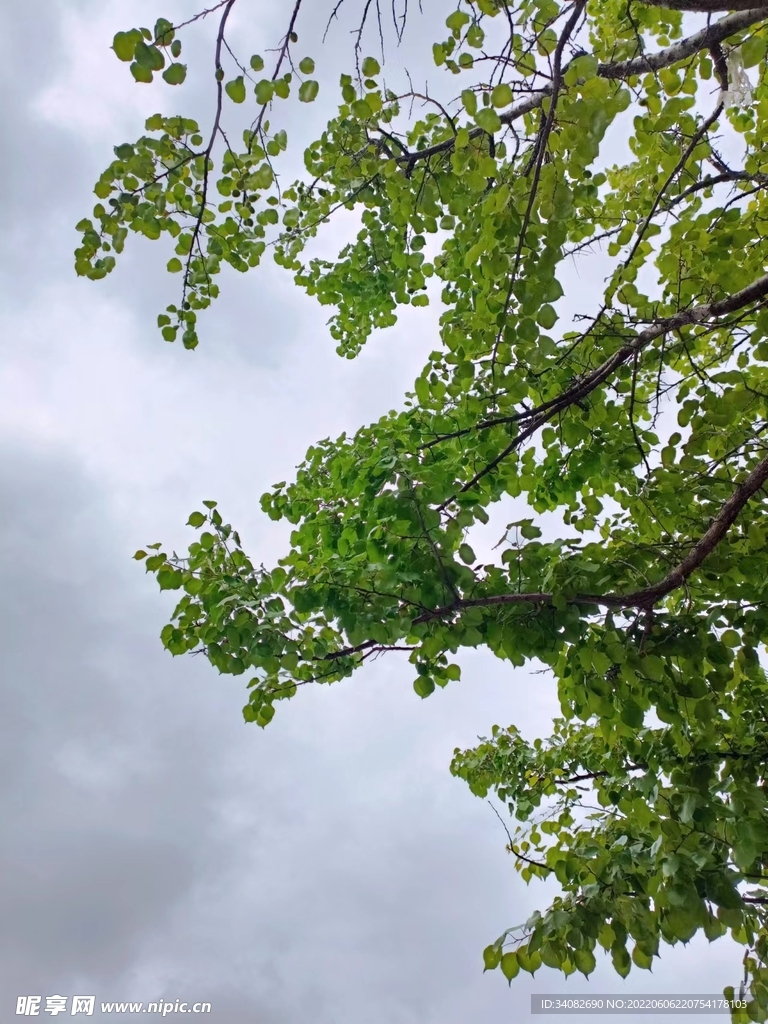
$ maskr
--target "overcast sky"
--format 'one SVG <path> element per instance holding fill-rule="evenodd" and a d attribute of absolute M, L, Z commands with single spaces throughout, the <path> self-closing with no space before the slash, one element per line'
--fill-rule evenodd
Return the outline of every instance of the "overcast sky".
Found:
<path fill-rule="evenodd" d="M 92 184 L 111 157 L 111 145 L 140 135 L 143 118 L 159 108 L 205 113 L 210 101 L 193 82 L 181 92 L 135 85 L 108 49 L 115 30 L 197 12 L 191 0 L 8 0 L 0 6 L 2 185 L 0 192 L 0 620 L 4 703 L 0 723 L 0 1020 L 11 1018 L 19 995 L 94 994 L 100 1000 L 208 999 L 212 1024 L 460 1024 L 529 1019 L 529 992 L 718 992 L 739 978 L 739 951 L 721 942 L 665 951 L 653 975 L 635 970 L 623 983 L 602 958 L 590 983 L 543 970 L 508 987 L 500 972 L 482 975 L 481 949 L 548 899 L 546 886 L 526 887 L 515 874 L 499 821 L 448 769 L 454 747 L 471 745 L 497 721 L 545 736 L 556 706 L 552 682 L 478 654 L 464 658 L 464 678 L 423 703 L 412 692 L 412 669 L 393 655 L 329 689 L 303 693 L 282 707 L 266 732 L 242 724 L 243 679 L 220 676 L 201 658 L 170 659 L 157 638 L 170 605 L 130 555 L 154 539 L 184 547 L 186 517 L 204 498 L 216 498 L 258 559 L 273 563 L 283 552 L 285 530 L 261 517 L 257 499 L 272 482 L 287 477 L 313 441 L 361 425 L 398 404 L 436 338 L 434 309 L 407 318 L 353 362 L 339 359 L 325 325 L 327 315 L 270 264 L 242 279 L 224 275 L 221 300 L 201 324 L 202 345 L 194 355 L 160 340 L 153 318 L 175 295 L 161 246 L 134 244 L 111 278 L 99 285 L 74 278 L 74 224 L 93 207 Z M 283 4 L 241 0 L 241 38 L 271 46 L 278 34 Z M 328 45 L 335 74 L 344 62 L 348 36 L 339 28 Z M 597 263 L 568 279 L 578 295 L 603 276 Z M 190 52 L 208 60 L 209 27 L 190 40 Z M 431 12 L 412 28 L 431 45 Z"/>

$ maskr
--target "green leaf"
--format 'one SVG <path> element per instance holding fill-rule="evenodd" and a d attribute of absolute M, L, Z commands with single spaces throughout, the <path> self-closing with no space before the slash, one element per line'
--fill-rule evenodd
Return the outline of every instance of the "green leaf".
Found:
<path fill-rule="evenodd" d="M 558 318 L 555 309 L 549 304 L 544 304 L 539 309 L 536 320 L 537 323 L 546 330 L 552 329 L 557 321 Z"/>
<path fill-rule="evenodd" d="M 172 63 L 164 70 L 162 77 L 169 84 L 174 85 L 178 85 L 183 83 L 186 77 L 186 73 L 187 69 L 185 65 L 178 63 Z"/>
<path fill-rule="evenodd" d="M 541 537 L 542 533 L 541 529 L 528 520 L 521 522 L 519 529 L 520 529 L 520 535 L 524 538 L 530 540 Z"/>
<path fill-rule="evenodd" d="M 381 69 L 379 62 L 374 57 L 366 57 L 362 63 L 362 72 L 365 77 L 372 78 L 379 74 Z"/>
<path fill-rule="evenodd" d="M 497 968 L 501 962 L 502 954 L 500 947 L 496 945 L 490 945 L 485 948 L 483 952 L 484 970 L 492 970 Z"/>
<path fill-rule="evenodd" d="M 130 65 L 131 74 L 137 83 L 151 83 L 153 80 L 153 74 L 152 70 L 145 66 L 135 62 Z"/>
<path fill-rule="evenodd" d="M 128 62 L 133 61 L 137 43 L 141 41 L 142 37 L 138 29 L 133 29 L 129 31 L 119 32 L 114 36 L 112 47 L 116 55 L 121 61 Z"/>
<path fill-rule="evenodd" d="M 632 961 L 641 969 L 651 970 L 653 963 L 653 957 L 645 952 L 636 945 L 632 952 Z"/>
<path fill-rule="evenodd" d="M 261 728 L 265 728 L 273 718 L 275 713 L 274 705 L 270 704 L 263 704 L 259 709 L 256 715 L 255 721 Z"/>
<path fill-rule="evenodd" d="M 521 947 L 517 952 L 518 965 L 529 974 L 534 975 L 541 965 L 541 957 L 538 951 L 531 952 L 529 947 Z"/>
<path fill-rule="evenodd" d="M 474 91 L 470 89 L 464 89 L 461 94 L 462 103 L 464 108 L 469 115 L 473 117 L 477 113 L 478 105 L 477 97 Z"/>
<path fill-rule="evenodd" d="M 468 30 L 466 40 L 468 45 L 479 49 L 483 44 L 485 38 L 485 34 L 479 24 L 475 23 Z"/>
<path fill-rule="evenodd" d="M 511 982 L 519 973 L 520 968 L 517 959 L 516 952 L 510 951 L 502 955 L 500 961 L 501 970 L 507 980 Z"/>
<path fill-rule="evenodd" d="M 155 42 L 159 45 L 165 47 L 169 46 L 174 38 L 174 30 L 172 22 L 164 18 L 158 18 L 155 24 L 153 36 Z"/>
<path fill-rule="evenodd" d="M 257 102 L 261 105 L 265 105 L 271 101 L 273 96 L 274 88 L 272 81 L 264 79 L 258 82 L 255 87 L 255 94 Z"/>
<path fill-rule="evenodd" d="M 313 59 L 309 57 L 304 57 L 299 64 L 299 69 L 302 74 L 311 74 L 315 69 L 315 63 Z M 254 70 L 260 70 L 259 68 Z"/>
<path fill-rule="evenodd" d="M 479 110 L 474 119 L 476 124 L 485 131 L 490 134 L 494 134 L 501 129 L 501 120 L 495 110 L 489 107 Z"/>
<path fill-rule="evenodd" d="M 731 882 L 718 872 L 712 872 L 705 875 L 704 880 L 706 895 L 714 904 L 727 910 L 740 910 L 743 906 L 743 901 L 737 890 Z"/>
<path fill-rule="evenodd" d="M 419 675 L 414 682 L 414 690 L 418 696 L 424 699 L 433 693 L 435 689 L 435 683 L 433 679 L 424 675 Z"/>
<path fill-rule="evenodd" d="M 622 978 L 626 978 L 630 972 L 631 968 L 631 959 L 625 947 L 614 947 L 611 951 L 612 962 L 615 970 Z"/>
<path fill-rule="evenodd" d="M 570 955 L 577 970 L 587 977 L 594 971 L 596 964 L 596 960 L 594 954 L 591 949 L 585 948 L 580 948 L 572 951 Z"/>
<path fill-rule="evenodd" d="M 634 701 L 630 700 L 621 707 L 620 717 L 623 722 L 632 728 L 637 729 L 642 726 L 644 718 L 644 713 L 640 707 Z"/>
<path fill-rule="evenodd" d="M 448 16 L 445 23 L 448 28 L 455 32 L 460 32 L 464 25 L 470 21 L 470 17 L 465 11 L 458 9 Z"/>
<path fill-rule="evenodd" d="M 491 102 L 493 107 L 501 108 L 511 105 L 513 98 L 512 88 L 506 83 L 502 83 L 494 87 L 491 93 Z"/>
<path fill-rule="evenodd" d="M 766 52 L 766 39 L 760 35 L 754 35 L 741 44 L 741 56 L 744 67 L 747 68 L 757 65 L 760 61 L 764 59 Z"/>
<path fill-rule="evenodd" d="M 318 95 L 319 89 L 319 83 L 313 80 L 307 80 L 300 85 L 298 93 L 300 102 L 306 103 L 314 101 Z"/>
<path fill-rule="evenodd" d="M 188 525 L 198 528 L 202 526 L 207 521 L 207 517 L 202 512 L 193 512 L 188 519 Z"/>
<path fill-rule="evenodd" d="M 244 78 L 242 75 L 226 83 L 225 90 L 230 99 L 237 104 L 244 103 L 246 96 L 246 92 Z"/>
<path fill-rule="evenodd" d="M 160 49 L 154 45 L 149 45 L 142 40 L 138 40 L 136 44 L 134 52 L 134 58 L 135 62 L 144 68 L 153 71 L 159 71 L 165 66 L 165 59 Z"/>
<path fill-rule="evenodd" d="M 362 120 L 366 120 L 371 117 L 373 113 L 372 109 L 367 100 L 363 99 L 358 99 L 351 104 L 352 113 L 358 118 Z"/>
<path fill-rule="evenodd" d="M 286 227 L 291 228 L 297 227 L 300 221 L 300 211 L 295 207 L 287 210 L 283 216 L 283 223 Z"/>
<path fill-rule="evenodd" d="M 472 564 L 477 560 L 474 552 L 470 545 L 464 543 L 459 546 L 459 556 L 464 563 L 468 565 Z"/>
<path fill-rule="evenodd" d="M 177 273 L 182 271 L 183 265 L 181 261 L 177 257 L 173 257 L 168 261 L 167 266 L 167 271 L 171 273 Z"/>

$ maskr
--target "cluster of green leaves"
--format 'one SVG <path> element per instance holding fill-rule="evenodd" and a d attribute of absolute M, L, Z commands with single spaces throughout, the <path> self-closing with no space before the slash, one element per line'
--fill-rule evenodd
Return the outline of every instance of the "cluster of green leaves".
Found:
<path fill-rule="evenodd" d="M 168 261 L 167 270 L 183 277 L 181 298 L 156 319 L 165 341 L 173 342 L 180 331 L 184 346 L 192 350 L 198 345 L 197 316 L 220 293 L 215 279 L 223 262 L 241 273 L 258 265 L 265 250 L 267 231 L 281 220 L 278 210 L 297 196 L 294 188 L 279 193 L 273 161 L 288 147 L 286 130 L 271 131 L 266 113 L 276 100 L 288 100 L 294 78 L 299 77 L 298 100 L 311 103 L 318 95 L 318 83 L 310 78 L 315 62 L 309 57 L 302 58 L 295 72 L 280 72 L 291 43 L 298 41 L 294 32 L 286 40 L 273 77 L 254 79 L 264 68 L 264 59 L 256 53 L 250 57 L 249 68 L 227 81 L 218 44 L 215 79 L 218 92 L 218 109 L 212 134 L 205 141 L 195 120 L 154 114 L 145 121 L 146 135 L 114 148 L 116 158 L 102 174 L 94 190 L 99 199 L 90 218 L 84 218 L 77 226 L 83 239 L 75 254 L 76 273 L 96 281 L 110 273 L 130 231 L 155 240 L 166 231 L 175 241 L 175 255 Z M 161 17 L 153 34 L 145 27 L 117 33 L 112 46 L 120 60 L 129 61 L 136 82 L 148 83 L 165 64 L 164 50 L 178 57 L 181 45 L 173 25 Z M 258 111 L 255 121 L 242 132 L 243 149 L 236 153 L 221 127 L 223 97 L 239 106 L 247 100 L 246 77 L 252 84 Z M 215 186 L 221 201 L 214 205 L 211 198 L 214 147 L 226 141 Z M 162 74 L 165 81 L 175 86 L 186 78 L 186 66 L 172 62 Z M 283 209 L 282 226 L 291 229 L 297 222 L 296 209 Z"/>
<path fill-rule="evenodd" d="M 510 981 L 521 969 L 534 973 L 541 964 L 588 976 L 594 969 L 596 944 L 609 951 L 616 971 L 625 978 L 633 965 L 650 970 L 661 943 L 687 942 L 701 928 L 710 942 L 728 932 L 764 962 L 768 948 L 760 902 L 767 867 L 768 825 L 763 774 L 767 751 L 765 722 L 754 712 L 766 700 L 766 679 L 751 650 L 741 650 L 725 673 L 720 665 L 717 707 L 700 710 L 714 692 L 704 664 L 673 690 L 677 722 L 669 729 L 639 727 L 634 717 L 623 713 L 623 742 L 609 742 L 592 727 L 559 719 L 550 742 L 527 744 L 515 729 L 494 729 L 492 739 L 469 751 L 456 751 L 452 770 L 483 798 L 491 788 L 521 823 L 508 845 L 524 878 L 555 876 L 564 891 L 545 914 L 536 913 L 524 925 L 509 930 L 484 951 L 486 969 L 500 968 Z M 763 1002 L 767 975 L 755 961 L 755 991 Z M 645 671 L 661 675 L 665 663 L 656 655 L 645 656 L 656 663 Z M 723 723 L 711 726 L 718 709 Z"/>
<path fill-rule="evenodd" d="M 117 33 L 113 42 L 113 50 L 119 59 L 130 64 L 130 70 L 136 82 L 151 83 L 156 72 L 163 71 L 162 79 L 169 84 L 176 85 L 182 84 L 186 77 L 186 66 L 178 62 L 181 52 L 181 41 L 175 35 L 175 30 L 171 22 L 164 18 L 158 18 L 153 32 L 146 28 L 134 29 Z M 166 66 L 168 53 L 173 60 Z"/>
<path fill-rule="evenodd" d="M 310 447 L 293 483 L 280 483 L 261 499 L 266 514 L 294 525 L 289 551 L 274 569 L 256 568 L 212 501 L 188 521 L 200 534 L 183 559 L 155 548 L 137 553 L 163 588 L 184 591 L 162 640 L 173 654 L 202 650 L 219 671 L 249 676 L 245 720 L 264 726 L 299 687 L 349 677 L 374 653 L 407 652 L 420 698 L 460 677 L 458 651 L 481 646 L 517 667 L 537 658 L 555 675 L 563 716 L 549 741 L 527 744 L 512 727 L 454 758 L 453 769 L 479 796 L 493 790 L 519 822 L 510 846 L 525 880 L 554 874 L 564 890 L 549 910 L 487 947 L 484 963 L 512 978 L 520 968 L 592 972 L 597 942 L 608 950 L 619 973 L 650 967 L 662 944 L 729 933 L 744 946 L 750 1020 L 768 1019 L 768 870 L 766 681 L 758 657 L 768 641 L 768 514 L 761 489 L 768 479 L 767 159 L 761 142 L 768 128 L 767 23 L 758 9 L 727 15 L 704 31 L 690 31 L 676 5 L 493 0 L 460 2 L 432 50 L 437 74 L 460 99 L 393 89 L 379 61 L 368 56 L 340 77 L 341 101 L 304 155 L 307 176 L 282 190 L 274 169 L 288 138 L 267 120 L 277 100 L 315 100 L 314 59 L 289 64 L 297 5 L 271 78 L 253 79 L 264 67 L 258 55 L 228 81 L 220 59 L 225 20 L 219 23 L 215 81 L 219 110 L 207 143 L 193 120 L 153 116 L 139 141 L 121 146 L 99 182 L 93 220 L 83 220 L 77 272 L 98 279 L 111 270 L 129 232 L 177 241 L 169 271 L 183 273 L 182 299 L 158 318 L 165 339 L 197 345 L 197 313 L 219 293 L 213 278 L 225 263 L 242 272 L 257 265 L 268 246 L 298 284 L 331 310 L 330 331 L 342 355 L 355 356 L 374 329 L 394 325 L 399 307 L 440 300 L 439 340 L 402 408 L 354 434 Z M 560 328 L 563 262 L 600 244 L 613 264 L 582 323 Z M 478 560 L 469 539 L 489 522 L 489 505 L 511 497 L 562 518 L 562 537 L 546 542 L 532 517 L 508 525 L 498 559 Z M 359 231 L 334 260 L 306 257 L 306 245 L 340 208 L 358 213 Z M 153 37 L 138 29 L 115 40 L 117 55 L 144 67 L 144 49 L 174 48 L 174 27 L 160 21 Z M 252 82 L 256 113 L 236 153 L 220 126 L 226 102 L 244 106 Z M 753 75 L 750 103 L 724 109 L 730 53 Z M 626 162 L 609 165 L 604 144 L 612 138 L 629 140 Z M 726 160 L 717 133 L 726 122 L 737 143 Z"/>

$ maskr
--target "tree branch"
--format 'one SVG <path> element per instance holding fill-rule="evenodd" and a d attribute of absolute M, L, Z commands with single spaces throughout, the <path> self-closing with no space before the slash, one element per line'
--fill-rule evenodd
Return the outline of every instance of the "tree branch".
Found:
<path fill-rule="evenodd" d="M 756 7 L 755 0 L 641 0 L 641 2 L 649 6 L 660 7 L 683 12 L 713 13 L 727 11 L 745 12 Z M 768 9 L 768 3 L 763 3 L 763 10 Z"/>
<path fill-rule="evenodd" d="M 529 418 L 530 422 L 500 453 L 480 470 L 453 495 L 441 504 L 437 510 L 442 512 L 454 501 L 458 494 L 468 491 L 556 415 L 585 398 L 609 378 L 617 368 L 636 356 L 643 349 L 656 339 L 683 326 L 700 323 L 731 313 L 765 296 L 768 292 L 768 273 L 742 290 L 720 301 L 705 304 L 685 310 L 659 321 L 625 344 L 593 371 L 582 378 L 556 398 L 527 413 L 520 415 L 520 419 Z"/>
<path fill-rule="evenodd" d="M 710 48 L 722 42 L 730 36 L 768 17 L 768 2 L 745 4 L 730 0 L 718 8 L 712 7 L 711 11 L 729 9 L 738 12 L 729 15 L 699 31 L 655 53 L 641 55 L 625 61 L 599 65 L 597 76 L 610 79 L 622 79 L 651 71 L 656 71 L 690 57 L 701 49 Z M 655 5 L 681 9 L 674 2 Z M 650 3 L 654 0 L 642 0 Z"/>
<path fill-rule="evenodd" d="M 683 560 L 658 583 L 626 595 L 611 593 L 603 595 L 580 593 L 567 598 L 569 604 L 594 604 L 617 609 L 633 608 L 647 610 L 670 593 L 684 584 L 691 575 L 715 549 L 748 501 L 757 493 L 768 479 L 768 456 L 766 456 L 737 488 L 726 502 L 705 533 Z M 554 596 L 546 591 L 492 595 L 481 598 L 463 599 L 452 604 L 425 612 L 413 620 L 413 626 L 437 619 L 449 617 L 468 608 L 490 607 L 496 605 L 533 604 L 553 604 Z"/>
<path fill-rule="evenodd" d="M 677 176 L 683 169 L 696 148 L 712 126 L 716 122 L 723 110 L 723 104 L 722 99 L 715 109 L 697 130 L 664 183 L 661 189 L 659 189 L 649 212 L 636 235 L 632 248 L 623 263 L 624 269 L 629 266 L 640 246 L 667 189 Z"/>
<path fill-rule="evenodd" d="M 686 59 L 701 50 L 710 48 L 735 34 L 768 17 L 768 0 L 761 6 L 756 6 L 753 0 L 747 8 L 736 0 L 711 9 L 737 9 L 736 13 L 730 14 L 705 28 L 655 53 L 645 54 L 627 60 L 600 64 L 597 71 L 597 77 L 613 80 L 623 80 L 649 72 L 657 71 Z M 530 93 L 515 103 L 505 112 L 500 115 L 501 124 L 508 126 L 526 114 L 540 107 L 553 91 L 553 84 L 547 84 L 544 88 Z M 396 157 L 398 164 L 409 164 L 451 151 L 455 140 L 451 138 L 421 150 Z M 482 128 L 476 128 L 469 132 L 471 140 L 487 134 Z M 676 7 L 674 3 L 659 3 L 658 6 Z"/>
<path fill-rule="evenodd" d="M 629 596 L 626 600 L 637 607 L 650 607 L 673 590 L 679 587 L 703 562 L 722 539 L 748 501 L 763 485 L 768 479 L 768 456 L 762 460 L 742 483 L 738 485 L 732 496 L 727 500 L 707 531 L 682 562 L 663 579 L 654 585 Z"/>
<path fill-rule="evenodd" d="M 727 170 L 715 175 L 710 175 L 691 185 L 676 195 L 671 197 L 663 205 L 661 209 L 665 212 L 670 209 L 696 192 L 725 183 L 755 183 L 762 188 L 768 185 L 768 175 L 761 173 L 751 174 L 745 171 L 737 171 Z"/>
<path fill-rule="evenodd" d="M 184 270 L 181 306 L 183 310 L 189 288 L 192 264 L 199 242 L 204 216 L 207 209 L 211 156 L 220 128 L 223 105 L 223 71 L 221 63 L 221 55 L 227 21 L 236 0 L 225 0 L 224 9 L 219 24 L 216 41 L 214 61 L 216 84 L 216 106 L 213 124 L 208 143 L 202 155 L 203 161 L 203 175 L 200 196 L 199 209 L 192 232 L 190 246 Z M 201 16 L 212 12 L 222 5 L 204 11 Z"/>
<path fill-rule="evenodd" d="M 291 39 L 303 0 L 295 0 L 288 27 L 278 50 L 278 58 L 271 78 L 272 82 L 276 81 L 289 50 L 291 43 Z M 251 125 L 248 144 L 249 151 L 253 145 L 253 140 L 260 132 L 269 104 L 264 104 L 261 109 L 256 119 Z"/>
<path fill-rule="evenodd" d="M 514 263 L 508 284 L 503 313 L 505 317 L 509 308 L 518 271 L 538 189 L 542 168 L 547 149 L 548 142 L 555 120 L 557 101 L 562 81 L 562 59 L 565 47 L 572 35 L 584 11 L 586 0 L 578 0 L 559 38 L 554 55 L 554 68 L 550 91 L 550 102 L 546 117 L 536 140 L 533 153 L 524 174 L 532 167 L 534 172 L 525 212 L 520 230 Z M 503 321 L 496 336 L 491 359 L 491 378 L 495 376 L 496 361 L 498 349 L 503 333 Z"/>

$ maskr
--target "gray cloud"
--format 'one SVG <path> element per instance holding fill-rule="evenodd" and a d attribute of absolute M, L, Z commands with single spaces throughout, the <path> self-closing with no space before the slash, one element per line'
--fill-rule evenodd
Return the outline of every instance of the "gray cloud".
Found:
<path fill-rule="evenodd" d="M 0 728 L 5 761 L 2 788 L 4 835 L 0 898 L 5 907 L 0 934 L 5 985 L 86 971 L 113 976 L 135 952 L 143 932 L 166 913 L 190 882 L 193 861 L 183 839 L 189 807 L 182 778 L 163 794 L 167 812 L 176 814 L 178 828 L 158 829 L 155 819 L 163 804 L 151 798 L 157 781 L 141 762 L 141 690 L 146 697 L 148 680 L 131 680 L 129 634 L 116 638 L 103 602 L 82 600 L 82 593 L 105 596 L 112 572 L 97 548 L 102 538 L 98 503 L 67 462 L 21 450 L 12 458 L 3 452 L 1 489 L 5 496 L 0 530 L 4 585 L 0 594 L 6 700 Z M 199 775 L 191 761 L 190 782 Z"/>

